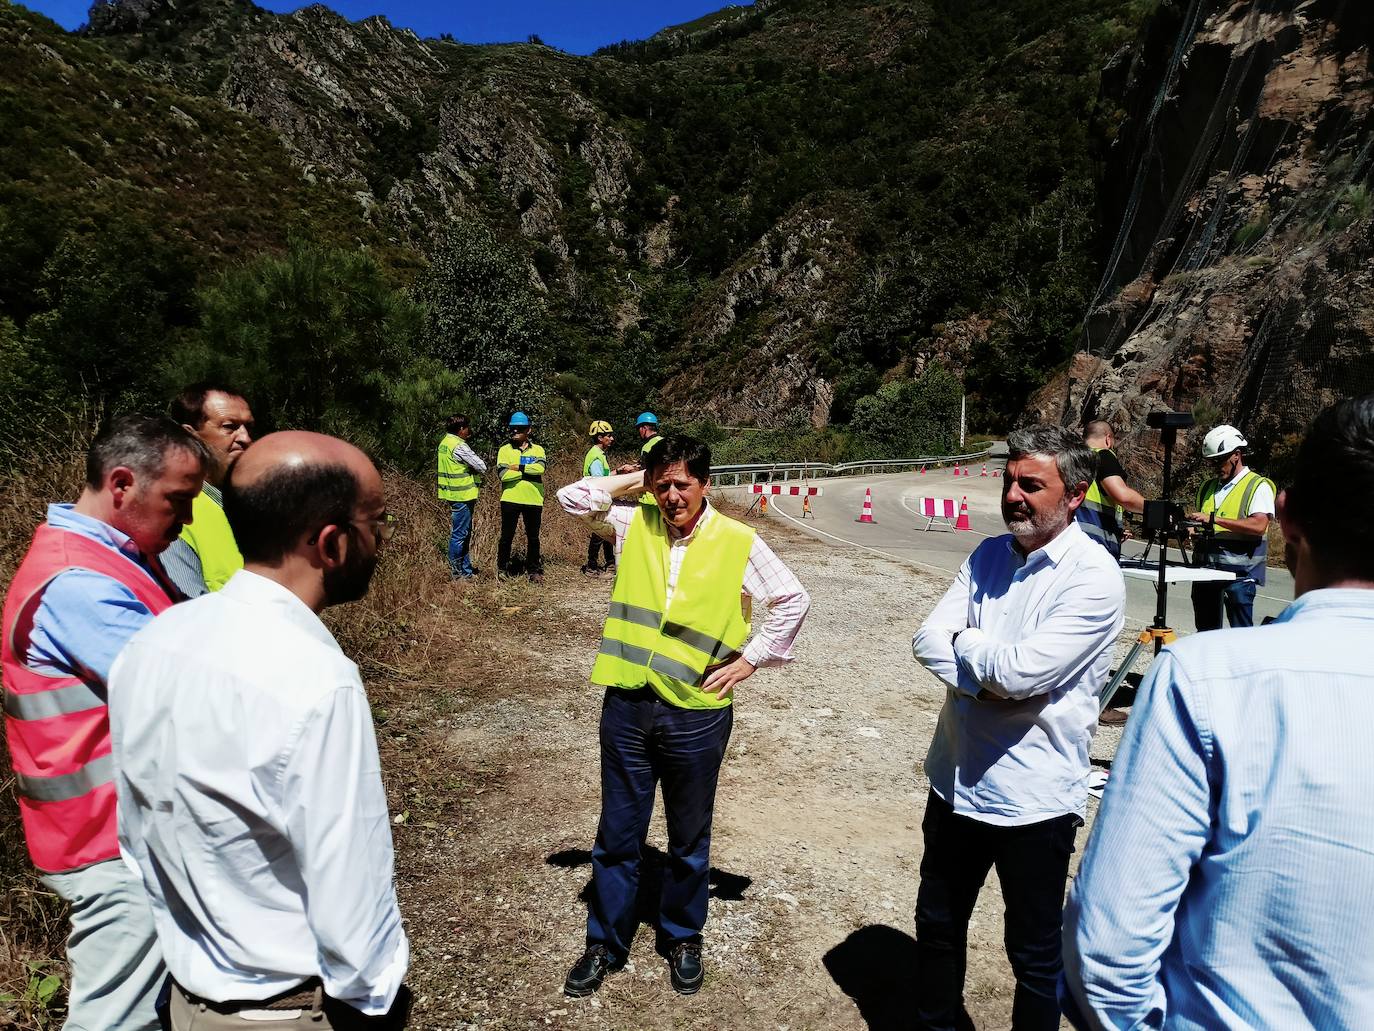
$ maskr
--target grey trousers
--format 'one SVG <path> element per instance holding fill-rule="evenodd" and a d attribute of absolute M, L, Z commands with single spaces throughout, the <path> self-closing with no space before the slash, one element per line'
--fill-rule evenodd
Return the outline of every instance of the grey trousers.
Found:
<path fill-rule="evenodd" d="M 170 995 L 170 1031 L 298 1031 L 309 1028 L 313 1031 L 360 1031 L 374 1028 L 378 1031 L 391 1031 L 405 1027 L 405 1018 L 408 1007 L 408 990 L 404 988 L 392 1013 L 381 1017 L 367 1017 L 342 1003 L 323 997 L 323 992 L 317 992 L 315 1004 L 298 1009 L 277 1011 L 244 1009 L 234 1013 L 222 1013 L 189 999 L 177 983 L 173 982 Z"/>
<path fill-rule="evenodd" d="M 71 978 L 68 1013 L 63 1031 L 156 1031 L 160 1026 L 153 1006 L 166 973 L 156 939 L 152 914 L 142 884 L 120 859 L 112 859 L 72 872 L 42 875 L 42 882 L 71 905 L 71 931 L 66 945 Z"/>

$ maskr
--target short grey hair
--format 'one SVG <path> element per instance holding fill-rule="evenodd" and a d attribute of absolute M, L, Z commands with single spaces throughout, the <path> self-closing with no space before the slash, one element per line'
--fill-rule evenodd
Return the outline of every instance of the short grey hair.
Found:
<path fill-rule="evenodd" d="M 121 466 L 131 469 L 139 476 L 154 479 L 161 478 L 169 451 L 180 450 L 193 456 L 204 470 L 210 465 L 211 455 L 207 446 L 196 436 L 166 415 L 125 415 L 115 419 L 97 435 L 88 452 L 86 466 L 86 482 L 89 487 L 99 489 L 110 471 Z"/>
<path fill-rule="evenodd" d="M 1096 475 L 1097 462 L 1095 454 L 1078 435 L 1058 426 L 1038 425 L 1013 431 L 1008 437 L 1009 461 L 1029 456 L 1053 457 L 1066 490 L 1071 491 L 1081 482 L 1092 483 Z"/>

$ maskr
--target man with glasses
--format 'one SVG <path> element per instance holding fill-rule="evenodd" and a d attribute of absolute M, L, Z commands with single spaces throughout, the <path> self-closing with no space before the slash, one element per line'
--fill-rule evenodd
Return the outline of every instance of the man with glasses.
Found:
<path fill-rule="evenodd" d="M 1276 491 L 1273 482 L 1244 466 L 1244 449 L 1249 443 L 1235 427 L 1220 424 L 1204 437 L 1203 456 L 1211 466 L 1213 476 L 1203 483 L 1197 495 L 1196 510 L 1188 514 L 1188 519 L 1205 527 L 1198 537 L 1197 548 L 1206 566 L 1236 574 L 1233 582 L 1194 583 L 1192 596 L 1197 631 L 1221 629 L 1223 606 L 1229 626 L 1253 626 L 1253 603 L 1257 587 L 1266 583 L 1267 531 L 1275 510 Z"/>
<path fill-rule="evenodd" d="M 384 543 L 394 532 L 377 470 L 361 451 L 342 441 L 314 433 L 292 432 L 265 436 L 235 464 L 225 484 L 225 510 L 246 563 L 222 590 L 178 606 L 132 639 L 112 671 L 110 696 L 120 844 L 140 872 L 172 983 L 169 1020 L 174 1031 L 301 1026 L 324 1028 L 403 1027 L 408 946 L 393 886 L 393 843 L 369 705 L 356 665 L 345 656 L 318 615 L 327 607 L 364 597 Z"/>

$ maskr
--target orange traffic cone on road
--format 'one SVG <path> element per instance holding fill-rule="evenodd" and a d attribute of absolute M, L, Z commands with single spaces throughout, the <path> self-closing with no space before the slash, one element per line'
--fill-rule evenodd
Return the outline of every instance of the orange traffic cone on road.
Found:
<path fill-rule="evenodd" d="M 971 531 L 971 526 L 968 511 L 967 498 L 965 495 L 962 500 L 959 515 L 954 527 L 956 531 L 962 530 Z"/>
<path fill-rule="evenodd" d="M 972 475 L 969 467 L 965 466 L 962 475 L 968 477 Z"/>
<path fill-rule="evenodd" d="M 866 488 L 866 491 L 861 513 L 856 521 L 863 523 L 874 523 L 871 494 L 871 488 Z"/>
<path fill-rule="evenodd" d="M 768 511 L 768 496 L 766 493 L 760 495 L 760 514 L 767 515 Z"/>
<path fill-rule="evenodd" d="M 926 466 L 922 465 L 920 468 L 920 475 L 926 475 Z"/>
<path fill-rule="evenodd" d="M 981 477 L 988 477 L 989 474 L 986 463 L 983 463 Z"/>
<path fill-rule="evenodd" d="M 961 475 L 959 466 L 957 462 L 956 462 L 953 468 L 953 474 L 956 478 Z"/>

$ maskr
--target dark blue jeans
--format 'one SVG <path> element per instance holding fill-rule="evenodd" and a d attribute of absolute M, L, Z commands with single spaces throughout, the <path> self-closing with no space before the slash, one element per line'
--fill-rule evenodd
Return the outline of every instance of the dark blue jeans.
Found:
<path fill-rule="evenodd" d="M 474 574 L 469 555 L 472 520 L 475 500 L 451 502 L 451 532 L 448 549 L 448 556 L 451 574 L 456 577 L 460 576 L 469 577 Z"/>
<path fill-rule="evenodd" d="M 1194 584 L 1192 593 L 1196 630 L 1201 631 L 1222 629 L 1223 606 L 1227 621 L 1231 627 L 1253 627 L 1253 605 L 1258 585 L 1254 580 L 1244 579 L 1231 582 L 1207 582 Z"/>
<path fill-rule="evenodd" d="M 623 960 L 628 954 L 638 922 L 636 903 L 642 845 L 648 832 L 657 785 L 661 780 L 669 844 L 659 909 L 661 935 L 668 946 L 683 941 L 700 941 L 707 914 L 710 837 L 717 780 L 732 727 L 734 706 L 708 710 L 689 710 L 666 703 L 649 688 L 635 690 L 607 689 L 600 723 L 602 810 L 592 857 L 593 878 L 589 904 L 587 945 L 603 944 L 616 959 Z"/>
<path fill-rule="evenodd" d="M 949 804 L 930 791 L 922 824 L 924 840 L 916 913 L 915 1027 L 948 1031 L 961 1026 L 969 919 L 989 870 L 996 866 L 1005 905 L 1005 946 L 1016 980 L 1012 1017 L 1013 1031 L 1055 1031 L 1059 1026 L 1057 983 L 1062 967 L 1062 912 L 1069 865 L 1080 820 L 1074 813 L 1019 827 L 984 823 L 955 813 Z"/>

